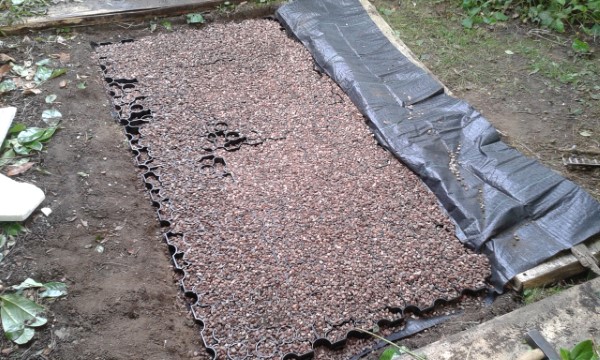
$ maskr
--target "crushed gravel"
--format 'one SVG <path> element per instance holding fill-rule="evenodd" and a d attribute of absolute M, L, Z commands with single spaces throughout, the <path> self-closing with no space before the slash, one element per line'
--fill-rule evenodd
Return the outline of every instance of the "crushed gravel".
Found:
<path fill-rule="evenodd" d="M 301 354 L 309 352 L 313 341 L 323 337 L 333 342 L 344 338 L 353 327 L 371 329 L 379 320 L 397 320 L 401 315 L 396 311 L 409 305 L 429 307 L 436 298 L 456 298 L 464 288 L 483 288 L 490 269 L 486 258 L 463 247 L 454 234 L 455 229 L 430 192 L 416 176 L 376 143 L 363 118 L 348 98 L 327 76 L 314 72 L 312 59 L 302 45 L 287 37 L 275 21 L 251 20 L 240 23 L 215 24 L 199 29 L 187 29 L 155 35 L 129 43 L 101 46 L 97 50 L 107 68 L 107 77 L 139 80 L 135 91 L 147 97 L 140 102 L 154 113 L 153 121 L 141 128 L 141 142 L 150 148 L 153 164 L 160 168 L 163 193 L 170 198 L 172 232 L 185 234 L 171 238 L 188 261 L 185 286 L 198 292 L 200 300 L 193 308 L 205 321 L 203 335 L 208 346 L 214 348 L 220 358 L 278 358 L 290 352 Z"/>

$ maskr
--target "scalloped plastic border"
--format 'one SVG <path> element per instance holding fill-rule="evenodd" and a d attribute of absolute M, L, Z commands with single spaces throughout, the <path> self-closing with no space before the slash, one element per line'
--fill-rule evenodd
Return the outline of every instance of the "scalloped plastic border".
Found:
<path fill-rule="evenodd" d="M 205 322 L 195 311 L 194 306 L 201 307 L 200 297 L 194 288 L 186 288 L 184 281 L 188 274 L 186 269 L 191 265 L 185 258 L 185 252 L 181 250 L 170 240 L 175 237 L 181 237 L 185 243 L 185 234 L 171 231 L 171 213 L 169 197 L 163 193 L 160 177 L 159 165 L 153 165 L 153 159 L 149 146 L 140 144 L 141 135 L 138 128 L 153 120 L 153 113 L 151 109 L 147 109 L 137 101 L 144 100 L 144 96 L 136 96 L 129 102 L 115 101 L 121 96 L 113 89 L 118 88 L 123 94 L 134 89 L 138 83 L 137 79 L 114 79 L 108 76 L 107 66 L 102 61 L 106 58 L 100 57 L 99 63 L 113 107 L 112 112 L 116 122 L 123 126 L 137 167 L 143 171 L 142 178 L 150 196 L 153 205 L 157 210 L 157 215 L 161 228 L 167 229 L 163 234 L 163 238 L 168 247 L 175 272 L 180 275 L 179 285 L 187 301 L 188 307 L 195 321 L 201 328 L 200 335 L 206 351 L 211 355 L 213 360 L 217 359 L 218 354 L 216 349 L 208 345 L 205 334 Z M 458 303 L 463 296 L 475 297 L 484 294 L 492 297 L 496 294 L 489 288 L 484 287 L 477 289 L 463 289 L 456 298 L 446 299 L 442 298 L 434 300 L 430 306 L 423 308 L 409 304 L 403 308 L 389 307 L 390 313 L 401 314 L 398 320 L 392 321 L 384 319 L 377 322 L 378 326 L 382 328 L 396 327 L 405 323 L 407 314 L 422 316 L 432 312 L 439 307 Z M 349 338 L 362 339 L 370 338 L 368 334 L 355 330 L 349 330 L 341 340 L 332 342 L 326 338 L 318 338 L 311 342 L 312 349 L 323 346 L 331 350 L 338 350 L 344 347 Z M 304 354 L 286 353 L 281 360 L 306 360 L 314 358 L 314 349 Z M 227 169 L 223 158 L 209 154 L 205 156 L 208 166 L 221 164 Z M 92 48 L 116 44 L 112 42 L 92 43 Z M 387 337 L 396 341 L 404 337 L 398 337 L 403 331 L 399 331 Z M 239 148 L 239 133 L 236 137 L 232 151 Z M 124 39 L 117 43 L 132 43 L 135 39 Z M 221 176 L 231 176 L 226 169 Z M 257 356 L 263 359 L 272 358 L 272 356 Z M 261 141 L 249 144 L 258 145 Z M 362 357 L 367 354 L 360 354 L 356 356 Z M 220 123 L 216 123 L 214 127 L 218 127 Z M 235 359 L 227 355 L 230 360 Z M 224 129 L 215 129 L 220 132 Z M 249 358 L 248 354 L 243 359 Z"/>

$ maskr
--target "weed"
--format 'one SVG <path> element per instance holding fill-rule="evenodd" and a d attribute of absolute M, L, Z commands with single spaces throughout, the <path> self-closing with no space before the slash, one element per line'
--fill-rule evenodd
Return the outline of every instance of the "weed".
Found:
<path fill-rule="evenodd" d="M 29 342 L 33 337 L 35 333 L 35 328 L 45 325 L 48 320 L 43 316 L 44 308 L 39 304 L 40 299 L 47 298 L 56 298 L 67 294 L 66 284 L 59 282 L 40 283 L 32 279 L 28 278 L 20 284 L 12 287 L 13 292 L 4 292 L 0 293 L 0 315 L 2 323 L 2 329 L 6 338 L 20 345 Z"/>
<path fill-rule="evenodd" d="M 560 354 L 561 360 L 600 360 L 600 347 L 597 347 L 592 340 L 585 340 L 575 345 L 572 349 L 560 348 Z"/>
<path fill-rule="evenodd" d="M 536 302 L 545 298 L 559 293 L 566 289 L 566 287 L 560 286 L 552 286 L 554 287 L 542 288 L 544 287 L 537 288 L 527 289 L 523 291 L 523 302 L 527 305 Z"/>
<path fill-rule="evenodd" d="M 44 0 L 0 0 L 0 11 L 2 11 L 1 22 L 4 24 L 12 25 L 16 22 L 23 20 L 23 18 L 42 15 L 46 13 L 48 5 L 48 1 Z"/>
<path fill-rule="evenodd" d="M 365 330 L 356 328 L 354 330 L 365 333 L 382 341 L 393 347 L 386 350 L 380 356 L 379 360 L 394 360 L 403 354 L 407 354 L 417 360 L 428 360 L 425 356 L 417 354 L 413 352 L 409 349 L 407 347 L 398 345 L 372 332 Z M 373 330 L 377 332 L 377 327 Z"/>
<path fill-rule="evenodd" d="M 15 246 L 16 242 L 15 237 L 20 234 L 27 231 L 20 223 L 16 222 L 0 222 L 0 262 L 10 253 L 11 249 Z"/>
<path fill-rule="evenodd" d="M 191 13 L 186 15 L 186 20 L 188 24 L 201 24 L 205 23 L 205 20 L 201 13 Z"/>

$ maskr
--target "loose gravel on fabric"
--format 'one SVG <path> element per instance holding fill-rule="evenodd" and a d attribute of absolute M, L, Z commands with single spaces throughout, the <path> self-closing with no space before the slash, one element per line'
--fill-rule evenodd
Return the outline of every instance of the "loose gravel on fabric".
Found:
<path fill-rule="evenodd" d="M 154 112 L 154 120 L 141 128 L 142 141 L 160 168 L 163 192 L 170 198 L 173 232 L 185 235 L 171 238 L 189 263 L 185 285 L 200 295 L 195 310 L 205 321 L 204 338 L 221 358 L 279 358 L 289 352 L 301 354 L 311 351 L 311 342 L 318 338 L 341 340 L 354 326 L 370 330 L 380 319 L 396 320 L 400 315 L 389 310 L 412 305 L 429 307 L 436 298 L 456 298 L 464 288 L 483 288 L 490 269 L 486 258 L 464 248 L 454 235 L 454 228 L 435 198 L 415 175 L 377 144 L 360 113 L 331 79 L 314 71 L 311 56 L 301 44 L 289 38 L 275 21 L 251 20 L 240 23 L 216 24 L 199 29 L 189 29 L 155 35 L 129 43 L 101 46 L 97 50 L 107 68 L 107 77 L 139 80 L 136 91 L 146 96 L 143 104 Z"/>

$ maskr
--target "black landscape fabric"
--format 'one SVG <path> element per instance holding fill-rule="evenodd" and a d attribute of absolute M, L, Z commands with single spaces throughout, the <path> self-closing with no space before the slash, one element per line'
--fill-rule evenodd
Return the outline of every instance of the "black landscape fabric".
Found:
<path fill-rule="evenodd" d="M 556 254 L 600 233 L 600 204 L 580 187 L 534 160 L 530 159 L 501 141 L 498 132 L 484 117 L 465 102 L 445 94 L 443 86 L 425 70 L 413 63 L 397 49 L 381 31 L 358 0 L 297 0 L 281 7 L 276 14 L 282 25 L 307 47 L 319 67 L 339 85 L 368 119 L 379 142 L 419 175 L 437 197 L 457 226 L 457 236 L 464 244 L 488 255 L 492 266 L 492 283 L 499 292 L 516 274 L 532 268 Z"/>

